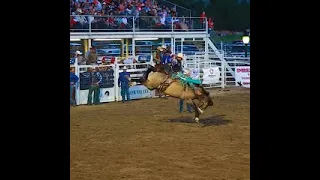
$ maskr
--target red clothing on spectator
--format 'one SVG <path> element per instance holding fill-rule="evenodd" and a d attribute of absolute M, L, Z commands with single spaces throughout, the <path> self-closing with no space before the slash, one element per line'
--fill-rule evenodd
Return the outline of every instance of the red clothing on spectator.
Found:
<path fill-rule="evenodd" d="M 73 17 L 70 21 L 70 29 L 72 27 L 77 23 L 74 19 Z"/>
<path fill-rule="evenodd" d="M 114 64 L 115 60 L 115 57 L 111 57 L 111 64 Z"/>
<path fill-rule="evenodd" d="M 104 0 L 104 2 L 108 5 L 112 4 L 111 3 L 111 0 Z"/>
<path fill-rule="evenodd" d="M 211 18 L 209 18 L 208 21 L 208 28 L 213 29 L 214 25 L 214 24 Z"/>
<path fill-rule="evenodd" d="M 102 59 L 102 63 L 106 63 L 106 58 L 105 55 Z"/>
<path fill-rule="evenodd" d="M 110 17 L 108 19 L 108 23 L 113 24 L 114 22 L 114 18 Z"/>

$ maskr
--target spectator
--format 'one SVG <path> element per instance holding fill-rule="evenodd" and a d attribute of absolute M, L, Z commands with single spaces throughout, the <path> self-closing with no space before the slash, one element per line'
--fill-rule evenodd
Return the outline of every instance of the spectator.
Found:
<path fill-rule="evenodd" d="M 120 29 L 126 29 L 128 25 L 128 21 L 126 17 L 122 17 L 121 20 Z"/>
<path fill-rule="evenodd" d="M 88 15 L 86 18 L 80 21 L 85 23 L 79 23 L 78 17 L 70 18 L 70 27 L 71 31 L 87 31 L 90 22 L 93 33 L 94 32 L 102 31 L 108 29 L 108 30 L 125 29 L 132 29 L 133 22 L 130 22 L 135 20 L 136 30 L 150 29 L 150 27 L 154 29 L 164 29 L 171 30 L 171 23 L 173 23 L 173 29 L 180 29 L 184 31 L 188 31 L 188 29 L 195 29 L 191 27 L 193 23 L 189 21 L 184 22 L 176 18 L 177 17 L 177 13 L 175 8 L 169 9 L 169 7 L 161 5 L 161 4 L 155 1 L 147 0 L 91 0 L 80 0 L 70 2 L 70 14 L 79 14 L 80 11 L 82 15 Z M 110 18 L 99 18 L 99 16 L 105 15 L 103 14 L 113 16 Z M 126 16 L 126 20 L 122 21 L 121 17 Z M 117 21 L 113 22 L 112 18 L 113 19 L 118 19 Z M 120 15 L 120 18 L 114 18 L 118 15 Z M 91 16 L 89 15 L 95 15 L 95 17 Z M 146 16 L 144 17 L 138 17 L 140 16 Z M 203 27 L 203 23 L 201 23 Z"/>
<path fill-rule="evenodd" d="M 84 57 L 83 59 L 82 52 L 78 51 L 75 52 L 78 63 L 78 65 L 85 65 L 86 64 L 86 60 Z"/>
<path fill-rule="evenodd" d="M 80 64 L 79 61 L 83 62 L 82 61 L 82 57 L 81 56 L 82 54 L 79 50 L 75 52 L 74 55 L 74 56 L 71 60 L 71 64 L 75 64 L 77 61 L 79 65 Z"/>
<path fill-rule="evenodd" d="M 200 23 L 202 24 L 202 28 L 205 28 L 205 23 L 206 23 L 205 19 L 206 17 L 206 13 L 203 11 L 200 16 Z"/>
<path fill-rule="evenodd" d="M 75 85 L 78 81 L 79 80 L 78 76 L 75 75 L 73 71 L 74 70 L 70 68 L 70 105 L 74 105 L 76 104 L 74 98 L 73 93 L 74 95 Z"/>
<path fill-rule="evenodd" d="M 162 64 L 166 64 L 170 65 L 171 63 L 171 55 L 169 50 L 165 49 L 163 52 L 163 55 L 161 61 Z"/>
<path fill-rule="evenodd" d="M 110 62 L 112 64 L 114 64 L 116 59 L 114 56 L 112 56 Z"/>
<path fill-rule="evenodd" d="M 160 45 L 155 52 L 154 50 L 153 57 L 153 62 L 156 64 L 160 64 L 161 63 L 161 59 L 160 56 L 161 52 L 160 49 L 162 49 Z"/>
<path fill-rule="evenodd" d="M 88 55 L 88 59 L 86 64 L 88 65 L 92 64 L 91 65 L 98 63 L 97 62 L 98 57 L 97 59 L 96 48 L 95 47 L 91 47 L 90 50 L 89 54 Z"/>
<path fill-rule="evenodd" d="M 89 27 L 89 25 L 87 19 L 83 16 L 81 16 L 83 13 L 81 8 L 78 8 L 76 12 L 77 15 L 75 16 L 73 21 L 74 21 L 77 23 L 74 25 L 75 29 L 88 29 Z"/>
<path fill-rule="evenodd" d="M 214 24 L 211 18 L 208 18 L 208 32 L 210 35 L 213 30 L 214 26 Z"/>
<path fill-rule="evenodd" d="M 118 85 L 120 88 L 121 86 L 121 90 L 122 102 L 124 103 L 126 101 L 130 101 L 129 86 L 130 80 L 131 82 L 130 73 L 126 71 L 127 69 L 125 65 L 122 70 L 124 71 L 120 73 L 119 72 Z M 127 100 L 126 98 L 127 96 Z"/>
<path fill-rule="evenodd" d="M 90 84 L 88 96 L 88 100 L 87 104 L 90 105 L 92 105 L 92 103 L 96 105 L 100 103 L 100 89 L 99 87 L 102 80 L 102 77 L 99 71 L 96 70 L 96 73 L 92 68 L 88 68 L 89 76 L 89 82 Z M 92 97 L 93 94 L 93 98 Z M 93 101 L 91 100 L 93 99 Z"/>

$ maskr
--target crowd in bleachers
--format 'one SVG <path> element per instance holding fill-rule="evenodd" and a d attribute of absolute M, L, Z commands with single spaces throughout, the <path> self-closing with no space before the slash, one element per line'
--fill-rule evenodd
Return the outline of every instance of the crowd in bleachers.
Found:
<path fill-rule="evenodd" d="M 90 22 L 92 31 L 114 31 L 118 30 L 123 31 L 133 28 L 134 23 L 136 30 L 141 31 L 145 29 L 171 29 L 171 28 L 185 30 L 192 28 L 194 22 L 188 18 L 177 18 L 178 14 L 174 8 L 170 9 L 164 5 L 162 5 L 156 1 L 150 0 L 70 0 L 70 28 L 73 31 L 77 31 L 89 29 L 89 24 Z"/>

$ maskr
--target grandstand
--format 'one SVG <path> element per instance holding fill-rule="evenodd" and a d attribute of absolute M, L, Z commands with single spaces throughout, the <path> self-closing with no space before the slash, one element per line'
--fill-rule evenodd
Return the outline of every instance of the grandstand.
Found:
<path fill-rule="evenodd" d="M 70 39 L 72 43 L 81 44 L 80 46 L 72 46 L 70 52 L 71 56 L 77 50 L 85 52 L 94 44 L 99 44 L 98 51 L 98 56 L 109 56 L 124 57 L 140 55 L 151 55 L 157 46 L 164 44 L 171 47 L 173 53 L 177 53 L 181 52 L 187 55 L 193 55 L 198 52 L 204 52 L 207 50 L 215 51 L 216 47 L 210 47 L 210 36 L 207 32 L 208 26 L 206 18 L 194 17 L 191 16 L 191 11 L 185 8 L 165 0 L 153 1 L 155 0 L 131 0 L 127 1 L 115 0 L 74 0 L 70 2 Z"/>

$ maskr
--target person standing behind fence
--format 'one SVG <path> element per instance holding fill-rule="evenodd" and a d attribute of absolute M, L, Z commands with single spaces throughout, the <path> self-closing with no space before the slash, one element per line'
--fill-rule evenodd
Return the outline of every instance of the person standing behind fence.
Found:
<path fill-rule="evenodd" d="M 157 48 L 154 52 L 153 55 L 153 62 L 156 64 L 160 64 L 161 60 L 160 53 L 161 55 L 161 50 L 160 52 L 161 47 L 160 46 L 158 47 Z"/>
<path fill-rule="evenodd" d="M 73 58 L 71 59 L 71 63 L 69 64 L 74 64 L 74 66 L 77 61 L 79 65 L 80 64 L 79 61 L 82 61 L 82 57 L 81 56 L 82 54 L 79 50 L 75 52 Z"/>
<path fill-rule="evenodd" d="M 171 65 L 172 61 L 170 51 L 168 49 L 164 49 L 163 54 L 163 58 L 162 56 L 161 63 L 162 63 L 164 68 L 166 72 L 170 75 L 171 71 L 171 67 L 172 63 Z"/>
<path fill-rule="evenodd" d="M 214 23 L 212 19 L 210 18 L 208 18 L 208 34 L 210 35 L 213 30 L 214 26 Z"/>
<path fill-rule="evenodd" d="M 97 56 L 95 47 L 91 47 L 90 50 L 89 54 L 88 55 L 88 59 L 86 64 L 89 65 L 91 65 L 96 64 L 98 59 Z"/>
<path fill-rule="evenodd" d="M 75 84 L 77 83 L 79 79 L 78 76 L 75 75 L 72 71 L 72 69 L 70 69 L 70 105 L 75 105 L 75 101 L 73 97 L 73 93 L 75 88 Z"/>
<path fill-rule="evenodd" d="M 87 104 L 90 105 L 92 105 L 92 103 L 96 105 L 100 103 L 100 89 L 99 87 L 102 80 L 102 76 L 99 71 L 95 72 L 92 68 L 89 68 L 88 71 L 90 73 L 89 76 L 89 82 L 90 86 L 89 87 L 88 100 Z M 93 103 L 92 100 L 92 98 L 93 99 Z M 93 95 L 93 98 L 92 97 Z"/>
<path fill-rule="evenodd" d="M 130 101 L 129 87 L 130 79 L 131 81 L 130 77 L 130 73 L 126 71 L 127 69 L 125 65 L 122 69 L 124 71 L 120 73 L 119 72 L 118 85 L 120 88 L 121 86 L 121 92 L 122 100 L 123 104 L 126 100 L 129 101 Z M 127 97 L 127 99 L 124 98 Z"/>

